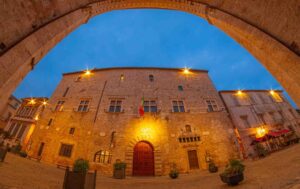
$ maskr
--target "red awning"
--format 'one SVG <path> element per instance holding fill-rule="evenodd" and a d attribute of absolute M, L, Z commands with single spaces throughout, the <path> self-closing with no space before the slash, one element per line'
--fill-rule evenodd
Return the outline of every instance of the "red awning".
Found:
<path fill-rule="evenodd" d="M 285 134 L 290 132 L 290 130 L 286 129 L 282 129 L 284 130 L 276 131 L 272 131 L 268 133 L 268 136 L 274 137 L 278 137 Z"/>

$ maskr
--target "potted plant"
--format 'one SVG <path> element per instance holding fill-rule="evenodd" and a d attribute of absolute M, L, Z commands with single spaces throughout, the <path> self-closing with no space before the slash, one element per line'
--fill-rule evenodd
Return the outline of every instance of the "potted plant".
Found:
<path fill-rule="evenodd" d="M 244 175 L 243 174 L 245 167 L 239 160 L 233 159 L 234 160 L 230 160 L 228 165 L 226 167 L 223 173 L 220 174 L 220 177 L 223 182 L 228 184 L 228 185 L 232 186 L 236 185 L 244 179 Z"/>
<path fill-rule="evenodd" d="M 7 151 L 8 151 L 6 147 L 2 146 L 0 146 L 0 162 L 4 162 L 5 156 L 6 158 Z"/>
<path fill-rule="evenodd" d="M 218 171 L 218 168 L 213 161 L 211 161 L 208 166 L 209 170 L 210 173 L 214 173 Z"/>
<path fill-rule="evenodd" d="M 114 178 L 119 179 L 125 179 L 126 175 L 126 171 L 125 173 L 126 167 L 126 163 L 124 162 L 119 161 L 121 160 L 117 160 L 115 164 L 114 162 L 113 168 L 114 166 L 113 176 Z"/>
<path fill-rule="evenodd" d="M 255 149 L 259 157 L 266 157 L 268 155 L 268 151 L 266 150 L 262 144 L 258 143 L 255 144 Z"/>
<path fill-rule="evenodd" d="M 20 151 L 19 154 L 21 157 L 26 158 L 27 157 L 27 153 L 23 151 Z"/>
<path fill-rule="evenodd" d="M 67 167 L 64 180 L 63 189 L 95 189 L 96 185 L 96 171 L 92 173 L 88 173 L 89 167 L 89 163 L 87 160 L 81 159 L 77 159 L 74 163 L 73 167 L 73 171 L 70 171 L 69 167 Z"/>
<path fill-rule="evenodd" d="M 175 163 L 173 163 L 172 162 L 171 167 L 169 174 L 170 178 L 174 179 L 178 178 L 179 174 L 177 167 Z"/>

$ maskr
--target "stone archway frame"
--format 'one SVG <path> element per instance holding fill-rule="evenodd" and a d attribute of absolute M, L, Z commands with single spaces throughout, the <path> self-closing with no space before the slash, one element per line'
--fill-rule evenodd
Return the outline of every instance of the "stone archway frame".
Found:
<path fill-rule="evenodd" d="M 125 156 L 125 163 L 127 164 L 126 171 L 126 175 L 132 175 L 133 164 L 134 148 L 137 143 L 143 141 L 147 142 L 152 145 L 154 154 L 154 176 L 161 176 L 162 174 L 162 160 L 161 149 L 159 145 L 154 143 L 148 139 L 140 137 L 136 137 L 130 141 L 126 147 Z"/>
<path fill-rule="evenodd" d="M 90 18 L 97 15 L 114 10 L 145 8 L 156 8 L 173 10 L 177 10 L 190 13 L 206 19 L 209 23 L 217 27 L 226 33 L 244 47 L 255 57 L 259 60 L 262 64 L 281 84 L 299 107 L 300 105 L 300 58 L 298 54 L 273 35 L 230 13 L 201 2 L 182 0 L 105 0 L 84 6 L 60 16 L 46 23 L 30 33 L 8 49 L 0 58 L 0 111 L 4 106 L 6 101 L 22 80 L 47 53 L 59 42 L 70 33 L 82 24 L 87 23 Z"/>

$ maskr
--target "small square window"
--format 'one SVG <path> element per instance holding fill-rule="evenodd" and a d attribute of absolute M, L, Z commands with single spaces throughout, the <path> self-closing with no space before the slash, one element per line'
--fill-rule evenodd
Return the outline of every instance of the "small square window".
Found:
<path fill-rule="evenodd" d="M 75 131 L 75 128 L 70 128 L 69 133 L 70 134 L 72 134 L 73 135 Z"/>
<path fill-rule="evenodd" d="M 71 157 L 73 146 L 74 145 L 66 144 L 61 144 L 60 150 L 59 153 L 60 156 L 69 157 Z"/>
<path fill-rule="evenodd" d="M 178 88 L 179 91 L 183 91 L 183 86 L 181 85 L 179 85 Z"/>

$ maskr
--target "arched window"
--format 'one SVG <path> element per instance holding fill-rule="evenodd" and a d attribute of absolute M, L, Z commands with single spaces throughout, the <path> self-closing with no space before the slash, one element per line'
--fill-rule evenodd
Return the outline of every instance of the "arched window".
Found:
<path fill-rule="evenodd" d="M 122 73 L 120 76 L 120 81 L 124 81 L 125 77 Z"/>
<path fill-rule="evenodd" d="M 185 125 L 185 128 L 186 132 L 192 132 L 191 126 L 189 125 Z"/>
<path fill-rule="evenodd" d="M 109 151 L 101 150 L 97 152 L 96 151 L 94 158 L 94 162 L 98 163 L 109 164 L 111 163 L 111 158 L 112 156 L 110 152 Z"/>
<path fill-rule="evenodd" d="M 153 75 L 149 75 L 149 81 L 152 82 L 154 81 L 154 76 Z"/>

